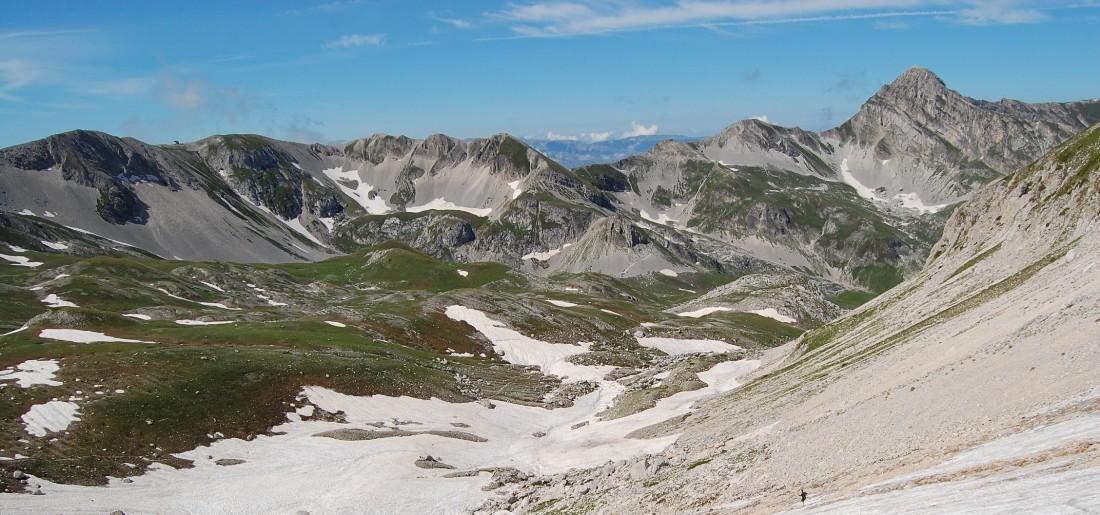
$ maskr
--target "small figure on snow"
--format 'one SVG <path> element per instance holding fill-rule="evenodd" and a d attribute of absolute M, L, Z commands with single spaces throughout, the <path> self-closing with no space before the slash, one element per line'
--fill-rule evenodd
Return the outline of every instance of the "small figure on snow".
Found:
<path fill-rule="evenodd" d="M 804 505 L 806 500 L 808 496 L 807 492 L 803 489 L 801 489 L 800 496 L 802 504 Z"/>

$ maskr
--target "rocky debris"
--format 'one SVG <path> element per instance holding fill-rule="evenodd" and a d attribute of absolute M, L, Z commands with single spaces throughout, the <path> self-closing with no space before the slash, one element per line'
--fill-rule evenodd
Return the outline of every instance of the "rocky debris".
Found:
<path fill-rule="evenodd" d="M 246 463 L 246 460 L 239 459 L 225 458 L 215 460 L 215 464 L 221 466 L 231 466 Z"/>
<path fill-rule="evenodd" d="M 417 467 L 427 469 L 455 469 L 456 467 L 444 463 L 439 459 L 435 458 L 430 455 L 416 459 L 414 463 Z"/>
<path fill-rule="evenodd" d="M 326 431 L 314 434 L 311 436 L 330 438 L 348 441 L 357 441 L 396 437 L 402 437 L 426 434 L 474 442 L 485 442 L 489 440 L 474 434 L 462 431 L 444 430 L 409 431 L 397 429 L 391 430 L 369 430 L 353 428 Z"/>

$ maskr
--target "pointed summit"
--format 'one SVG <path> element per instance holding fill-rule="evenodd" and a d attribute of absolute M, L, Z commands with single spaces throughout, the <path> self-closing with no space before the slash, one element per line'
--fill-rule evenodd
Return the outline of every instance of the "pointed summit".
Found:
<path fill-rule="evenodd" d="M 908 69 L 891 83 L 882 87 L 875 97 L 896 101 L 903 100 L 908 101 L 933 99 L 938 96 L 948 94 L 955 96 L 961 96 L 947 88 L 943 80 L 931 71 L 922 67 L 915 66 Z"/>

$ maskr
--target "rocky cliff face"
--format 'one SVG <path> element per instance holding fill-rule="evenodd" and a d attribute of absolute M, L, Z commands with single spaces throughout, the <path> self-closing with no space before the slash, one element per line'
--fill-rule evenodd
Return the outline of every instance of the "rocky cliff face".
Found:
<path fill-rule="evenodd" d="M 849 148 L 850 164 L 856 177 L 890 192 L 916 192 L 929 204 L 951 203 L 966 197 L 980 185 L 1017 170 L 1068 138 L 1100 120 L 1097 101 L 1062 103 L 1028 104 L 1012 100 L 993 102 L 974 100 L 948 88 L 941 79 L 926 69 L 916 67 L 908 70 L 892 83 L 884 86 L 864 104 L 856 115 L 839 127 L 821 134 L 824 139 Z M 875 170 L 875 162 L 892 161 L 909 166 L 911 170 L 890 170 L 888 165 Z"/>
<path fill-rule="evenodd" d="M 1100 316 L 1100 124 L 1069 141 L 1027 167 L 980 190 L 953 215 L 923 272 L 854 312 L 762 357 L 764 365 L 739 389 L 706 402 L 692 413 L 636 433 L 641 438 L 681 434 L 676 444 L 662 454 L 550 478 L 535 478 L 485 507 L 525 512 L 536 506 L 615 512 L 771 512 L 800 508 L 799 490 L 809 491 L 806 509 L 833 513 L 888 510 L 901 505 L 961 513 L 979 506 L 1020 506 L 1041 498 L 1045 507 L 1094 505 L 1084 485 L 1100 477 L 1095 448 L 1100 356 L 1095 346 Z"/>

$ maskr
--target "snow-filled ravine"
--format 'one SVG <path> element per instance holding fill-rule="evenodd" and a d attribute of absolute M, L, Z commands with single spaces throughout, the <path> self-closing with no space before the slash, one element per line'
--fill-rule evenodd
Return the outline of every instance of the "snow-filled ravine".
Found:
<path fill-rule="evenodd" d="M 593 380 L 600 386 L 594 391 L 575 400 L 573 407 L 552 410 L 497 401 L 457 403 L 380 395 L 355 397 L 318 387 L 304 387 L 296 411 L 287 414 L 287 422 L 274 428 L 275 436 L 261 436 L 251 441 L 227 438 L 176 456 L 194 461 L 194 468 L 178 470 L 159 464 L 129 482 L 113 478 L 107 487 L 59 485 L 35 477 L 29 481 L 46 495 L 0 494 L 0 511 L 30 513 L 72 512 L 74 507 L 90 513 L 108 513 L 117 509 L 129 513 L 459 513 L 471 510 L 496 493 L 481 489 L 492 481 L 489 471 L 451 478 L 452 473 L 498 467 L 511 467 L 527 473 L 552 474 L 661 451 L 678 439 L 676 435 L 653 439 L 632 439 L 625 436 L 632 431 L 688 412 L 697 400 L 738 387 L 737 378 L 757 368 L 760 362 L 747 360 L 721 363 L 697 375 L 709 386 L 663 399 L 650 410 L 605 422 L 597 417 L 624 389 L 619 383 L 602 379 L 611 368 L 571 364 L 566 358 L 588 351 L 589 344 L 552 344 L 523 335 L 477 310 L 455 305 L 446 308 L 447 317 L 468 323 L 491 341 L 496 352 L 512 363 L 531 365 L 570 381 Z M 346 414 L 346 423 L 302 420 L 314 412 L 309 406 Z M 414 462 L 429 455 L 455 469 L 419 468 Z M 377 437 L 398 428 L 408 433 L 397 437 Z M 322 435 L 333 430 L 344 439 Z"/>

